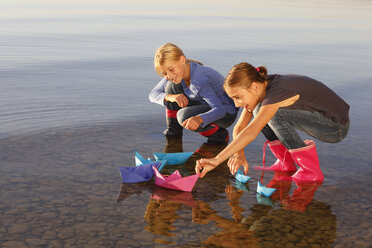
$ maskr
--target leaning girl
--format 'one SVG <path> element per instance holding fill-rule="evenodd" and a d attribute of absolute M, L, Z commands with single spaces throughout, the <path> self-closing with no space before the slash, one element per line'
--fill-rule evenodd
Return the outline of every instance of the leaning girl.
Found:
<path fill-rule="evenodd" d="M 237 107 L 243 108 L 242 113 L 233 131 L 233 141 L 214 158 L 198 160 L 195 169 L 197 173 L 201 173 L 201 177 L 229 158 L 228 165 L 232 174 L 236 173 L 242 164 L 245 168 L 245 174 L 249 171 L 243 148 L 253 141 L 261 131 L 264 134 L 270 148 L 278 160 L 269 169 L 276 171 L 293 171 L 292 179 L 299 182 L 316 181 L 322 181 L 324 177 L 320 169 L 314 140 L 302 140 L 297 131 L 302 131 L 319 140 L 330 143 L 338 142 L 344 139 L 348 132 L 349 126 L 349 105 L 334 92 L 322 83 L 309 77 L 298 75 L 268 75 L 265 67 L 261 66 L 256 68 L 247 63 L 241 63 L 234 66 L 227 75 L 224 84 L 225 91 L 234 101 Z M 296 162 L 300 169 L 296 169 Z"/>
<path fill-rule="evenodd" d="M 197 132 L 208 138 L 208 143 L 223 143 L 227 144 L 229 140 L 229 136 L 227 128 L 235 121 L 238 109 L 234 106 L 234 102 L 226 93 L 223 88 L 224 77 L 214 69 L 204 66 L 199 62 L 192 60 L 186 58 L 182 50 L 177 46 L 171 43 L 167 43 L 157 49 L 154 59 L 154 65 L 156 70 L 163 78 L 154 88 L 150 93 L 149 97 L 150 101 L 157 103 L 166 107 L 166 120 L 167 128 L 163 134 L 167 136 L 182 136 L 183 132 L 183 128 Z"/>

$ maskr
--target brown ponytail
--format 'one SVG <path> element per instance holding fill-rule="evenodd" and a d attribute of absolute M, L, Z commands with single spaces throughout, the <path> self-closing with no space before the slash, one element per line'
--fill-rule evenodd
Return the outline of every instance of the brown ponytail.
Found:
<path fill-rule="evenodd" d="M 263 83 L 267 80 L 268 71 L 267 71 L 266 67 L 262 66 L 257 67 L 257 68 L 245 62 L 242 62 L 232 67 L 228 74 L 227 75 L 224 83 L 224 87 L 237 87 L 237 86 L 245 88 L 249 88 L 252 82 L 256 82 Z"/>

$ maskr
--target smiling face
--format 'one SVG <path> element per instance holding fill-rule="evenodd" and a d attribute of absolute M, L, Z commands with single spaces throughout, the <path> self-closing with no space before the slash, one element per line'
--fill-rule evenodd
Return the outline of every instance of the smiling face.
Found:
<path fill-rule="evenodd" d="M 186 69 L 185 65 L 186 59 L 184 56 L 181 56 L 179 60 L 175 62 L 172 63 L 172 62 L 167 63 L 159 67 L 159 70 L 162 75 L 168 80 L 173 82 L 177 84 L 181 83 L 182 79 L 184 79 L 186 74 Z"/>
<path fill-rule="evenodd" d="M 233 99 L 235 106 L 241 108 L 245 108 L 248 112 L 252 112 L 258 103 L 260 98 L 260 93 L 258 85 L 256 83 L 252 83 L 249 88 L 239 87 L 241 86 L 231 87 L 227 86 L 226 85 L 225 90 L 229 97 Z"/>

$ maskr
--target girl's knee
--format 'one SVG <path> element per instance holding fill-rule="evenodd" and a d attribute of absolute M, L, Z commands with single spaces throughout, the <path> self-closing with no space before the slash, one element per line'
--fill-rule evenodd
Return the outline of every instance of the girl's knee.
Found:
<path fill-rule="evenodd" d="M 185 114 L 184 108 L 182 109 L 180 109 L 177 113 L 177 119 L 180 125 L 182 125 L 183 122 L 188 118 Z"/>

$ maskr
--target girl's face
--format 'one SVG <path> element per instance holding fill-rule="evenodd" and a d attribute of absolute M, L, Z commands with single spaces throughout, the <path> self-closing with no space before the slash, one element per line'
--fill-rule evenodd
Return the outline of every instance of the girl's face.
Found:
<path fill-rule="evenodd" d="M 245 108 L 248 112 L 252 112 L 254 108 L 255 108 L 259 101 L 259 96 L 257 93 L 256 87 L 255 83 L 252 83 L 249 88 L 244 88 L 239 86 L 235 87 L 225 87 L 225 90 L 229 97 L 233 99 L 235 106 L 241 108 Z"/>
<path fill-rule="evenodd" d="M 186 69 L 185 64 L 186 60 L 184 56 L 181 56 L 179 60 L 177 62 L 173 63 L 167 63 L 159 68 L 161 73 L 166 79 L 175 83 L 178 84 L 181 82 L 185 75 L 185 71 Z"/>

